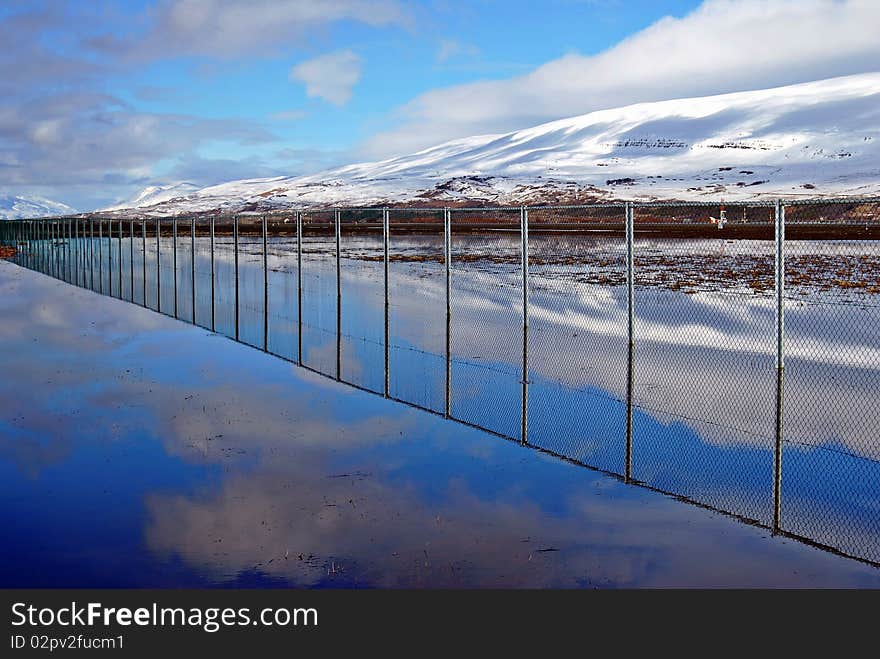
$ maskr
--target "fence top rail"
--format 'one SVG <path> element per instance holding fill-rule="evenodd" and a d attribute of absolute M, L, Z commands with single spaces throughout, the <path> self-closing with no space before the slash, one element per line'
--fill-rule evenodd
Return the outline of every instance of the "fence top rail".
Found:
<path fill-rule="evenodd" d="M 485 212 L 550 211 L 613 209 L 623 209 L 629 203 L 634 209 L 645 208 L 701 208 L 725 206 L 734 207 L 774 207 L 778 203 L 784 206 L 806 206 L 872 204 L 880 204 L 880 196 L 841 196 L 835 197 L 794 199 L 786 198 L 771 198 L 755 200 L 703 200 L 618 201 L 606 203 L 578 204 L 487 206 L 483 207 L 381 207 L 377 206 L 309 208 L 303 209 L 289 208 L 261 211 L 202 213 L 181 213 L 173 215 L 163 215 L 135 217 L 123 214 L 109 215 L 83 213 L 68 215 L 8 220 L 12 222 L 51 222 L 77 220 L 90 221 L 114 221 L 125 220 L 155 222 L 193 219 L 197 222 L 223 219 L 248 218 L 258 219 L 265 215 L 270 217 L 324 214 L 338 212 L 387 212 L 391 214 L 439 214 L 448 210 L 453 213 L 468 212 L 472 213 Z"/>

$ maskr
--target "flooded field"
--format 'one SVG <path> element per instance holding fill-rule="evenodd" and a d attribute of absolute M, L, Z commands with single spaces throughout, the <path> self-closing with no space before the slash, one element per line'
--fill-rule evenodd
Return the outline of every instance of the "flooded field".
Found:
<path fill-rule="evenodd" d="M 421 411 L 337 383 L 243 345 L 142 308 L 75 288 L 0 260 L 0 333 L 5 377 L 0 382 L 0 520 L 8 532 L 0 546 L 0 581 L 4 586 L 89 587 L 364 587 L 489 586 L 558 587 L 710 586 L 879 587 L 880 571 L 695 507 Z"/>
<path fill-rule="evenodd" d="M 413 405 L 551 453 L 770 527 L 778 514 L 780 530 L 868 561 L 880 562 L 880 425 L 872 412 L 880 402 L 880 250 L 875 240 L 790 240 L 785 243 L 784 386 L 778 385 L 775 250 L 772 227 L 751 232 L 757 237 L 731 239 L 727 233 L 690 238 L 666 237 L 659 231 L 637 230 L 633 246 L 632 357 L 630 361 L 626 238 L 620 226 L 592 231 L 529 230 L 527 290 L 523 289 L 521 234 L 509 229 L 486 230 L 452 222 L 448 280 L 443 230 L 390 230 L 386 257 L 383 233 L 342 224 L 338 241 L 331 231 L 267 237 L 241 235 L 191 236 L 185 222 L 175 243 L 170 235 L 70 241 L 28 247 L 55 262 L 59 276 L 213 330 L 348 384 Z M 528 332 L 524 332 L 524 300 L 528 299 Z"/>

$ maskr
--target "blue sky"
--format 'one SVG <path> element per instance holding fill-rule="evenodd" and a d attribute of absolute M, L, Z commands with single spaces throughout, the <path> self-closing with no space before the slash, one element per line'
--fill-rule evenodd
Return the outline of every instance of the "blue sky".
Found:
<path fill-rule="evenodd" d="M 43 195 L 87 210 L 129 196 L 149 184 L 188 180 L 201 185 L 250 176 L 308 173 L 333 165 L 409 152 L 448 139 L 486 132 L 500 132 L 621 104 L 742 90 L 880 69 L 880 49 L 869 27 L 879 22 L 878 3 L 858 0 L 722 0 L 657 2 L 645 0 L 454 1 L 340 0 L 148 0 L 83 2 L 6 0 L 0 12 L 0 192 Z"/>

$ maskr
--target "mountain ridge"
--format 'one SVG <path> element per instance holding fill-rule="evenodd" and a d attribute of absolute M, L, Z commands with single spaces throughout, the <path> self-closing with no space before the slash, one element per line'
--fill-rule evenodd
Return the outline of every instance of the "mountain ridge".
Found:
<path fill-rule="evenodd" d="M 28 219 L 42 217 L 64 215 L 76 213 L 75 209 L 65 204 L 38 196 L 10 195 L 0 194 L 0 220 Z"/>
<path fill-rule="evenodd" d="M 246 179 L 218 184 L 176 195 L 174 188 L 154 190 L 142 199 L 159 201 L 132 206 L 116 205 L 111 210 L 161 216 L 184 212 L 238 211 L 339 206 L 571 203 L 617 200 L 694 200 L 723 197 L 732 201 L 773 197 L 810 197 L 880 194 L 880 73 L 867 73 L 768 89 L 637 104 L 601 110 L 512 132 L 460 138 L 410 154 L 376 162 L 355 163 L 305 176 Z"/>

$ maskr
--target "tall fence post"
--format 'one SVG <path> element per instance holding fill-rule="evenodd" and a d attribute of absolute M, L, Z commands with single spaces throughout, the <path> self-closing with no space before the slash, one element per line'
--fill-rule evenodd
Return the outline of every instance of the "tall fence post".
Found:
<path fill-rule="evenodd" d="M 160 241 L 161 231 L 161 221 L 158 217 L 156 220 L 156 277 L 157 299 L 157 311 L 161 313 L 161 245 Z"/>
<path fill-rule="evenodd" d="M 335 222 L 336 265 L 336 373 L 336 377 L 337 381 L 341 381 L 341 356 L 342 334 L 342 296 L 341 273 L 341 211 L 337 209 L 334 216 Z"/>
<path fill-rule="evenodd" d="M 103 223 L 99 218 L 98 223 L 98 241 L 96 245 L 96 249 L 98 257 L 99 294 L 104 294 L 103 279 Z"/>
<path fill-rule="evenodd" d="M 79 238 L 79 219 L 73 219 L 73 232 L 74 236 L 73 238 L 74 252 L 73 275 L 74 280 L 77 286 L 80 286 L 80 251 L 81 253 Z"/>
<path fill-rule="evenodd" d="M 390 336 L 389 313 L 389 244 L 390 222 L 388 209 L 383 209 L 383 253 L 384 275 L 384 388 L 383 386 L 385 399 L 390 397 Z"/>
<path fill-rule="evenodd" d="M 784 295 L 785 273 L 785 207 L 777 200 L 775 210 L 775 269 L 776 309 L 776 359 L 777 384 L 776 391 L 774 470 L 774 494 L 773 529 L 774 533 L 780 532 L 781 525 L 783 422 L 784 362 Z"/>
<path fill-rule="evenodd" d="M 62 281 L 64 280 L 64 265 L 63 260 L 64 256 L 63 249 L 63 243 L 62 220 L 53 220 L 53 238 L 55 254 L 55 274 L 56 278 Z"/>
<path fill-rule="evenodd" d="M 54 231 L 55 227 L 54 220 L 49 220 L 47 223 L 47 245 L 49 252 L 49 264 L 48 273 L 50 276 L 55 277 L 56 257 L 54 242 Z"/>
<path fill-rule="evenodd" d="M 444 252 L 445 274 L 446 315 L 445 354 L 445 417 L 450 419 L 451 411 L 451 211 L 447 207 L 444 211 Z"/>
<path fill-rule="evenodd" d="M 146 220 L 142 220 L 141 226 L 142 232 L 142 284 L 143 306 L 147 308 L 147 281 L 146 248 L 146 238 L 147 234 L 146 229 Z M 158 262 L 157 267 L 158 269 Z"/>
<path fill-rule="evenodd" d="M 73 220 L 69 219 L 66 222 L 67 236 L 66 245 L 65 243 L 66 251 L 67 281 L 73 284 L 74 270 L 72 260 L 72 226 Z"/>
<path fill-rule="evenodd" d="M 297 349 L 297 360 L 299 365 L 303 366 L 303 349 L 302 332 L 303 328 L 302 313 L 302 298 L 303 294 L 302 271 L 302 212 L 298 211 L 296 217 L 297 229 L 297 320 L 298 324 L 297 339 L 298 344 Z"/>
<path fill-rule="evenodd" d="M 94 221 L 91 217 L 89 220 L 89 226 L 90 232 L 88 244 L 89 275 L 90 288 L 93 292 L 95 290 L 94 281 L 94 273 L 95 269 L 94 256 Z"/>
<path fill-rule="evenodd" d="M 234 256 L 234 337 L 237 342 L 239 339 L 239 246 L 239 218 L 236 214 L 233 219 Z"/>
<path fill-rule="evenodd" d="M 625 206 L 626 271 L 627 299 L 627 378 L 625 466 L 624 473 L 626 482 L 630 482 L 632 478 L 633 432 L 634 361 L 634 239 L 634 212 L 632 202 L 627 202 Z"/>
<path fill-rule="evenodd" d="M 123 226 L 123 222 L 120 218 L 118 225 L 118 234 L 117 238 L 118 242 L 118 293 L 119 299 L 123 299 L 123 286 L 122 259 L 123 249 L 122 244 Z"/>
<path fill-rule="evenodd" d="M 522 380 L 521 442 L 524 446 L 528 444 L 528 395 L 529 373 L 528 351 L 529 345 L 529 260 L 528 237 L 528 210 L 524 205 L 521 209 L 521 263 L 522 279 L 523 331 Z"/>
<path fill-rule="evenodd" d="M 194 215 L 191 219 L 190 232 L 191 230 L 191 321 L 194 326 L 196 323 L 196 241 L 196 223 Z"/>
<path fill-rule="evenodd" d="M 212 215 L 210 219 L 210 263 L 211 285 L 211 331 L 214 332 L 216 328 L 215 297 L 215 216 Z"/>
<path fill-rule="evenodd" d="M 134 240 L 134 221 L 130 219 L 129 226 L 129 236 L 130 278 L 130 301 L 134 304 L 134 246 L 133 248 Z"/>
<path fill-rule="evenodd" d="M 112 297 L 113 295 L 113 270 L 112 257 L 113 253 L 112 232 L 113 224 L 112 219 L 108 219 L 108 230 L 107 234 L 108 242 L 107 250 L 108 256 L 108 295 Z"/>
<path fill-rule="evenodd" d="M 173 312 L 174 318 L 178 318 L 178 302 L 177 249 L 178 227 L 178 219 L 175 215 L 172 220 L 172 249 L 173 257 L 172 261 L 173 269 Z"/>
<path fill-rule="evenodd" d="M 263 264 L 263 289 L 264 294 L 263 307 L 264 312 L 263 335 L 263 350 L 268 352 L 268 336 L 269 332 L 268 307 L 269 296 L 268 291 L 268 256 L 267 252 L 268 238 L 268 223 L 265 213 L 262 217 L 262 242 Z"/>

